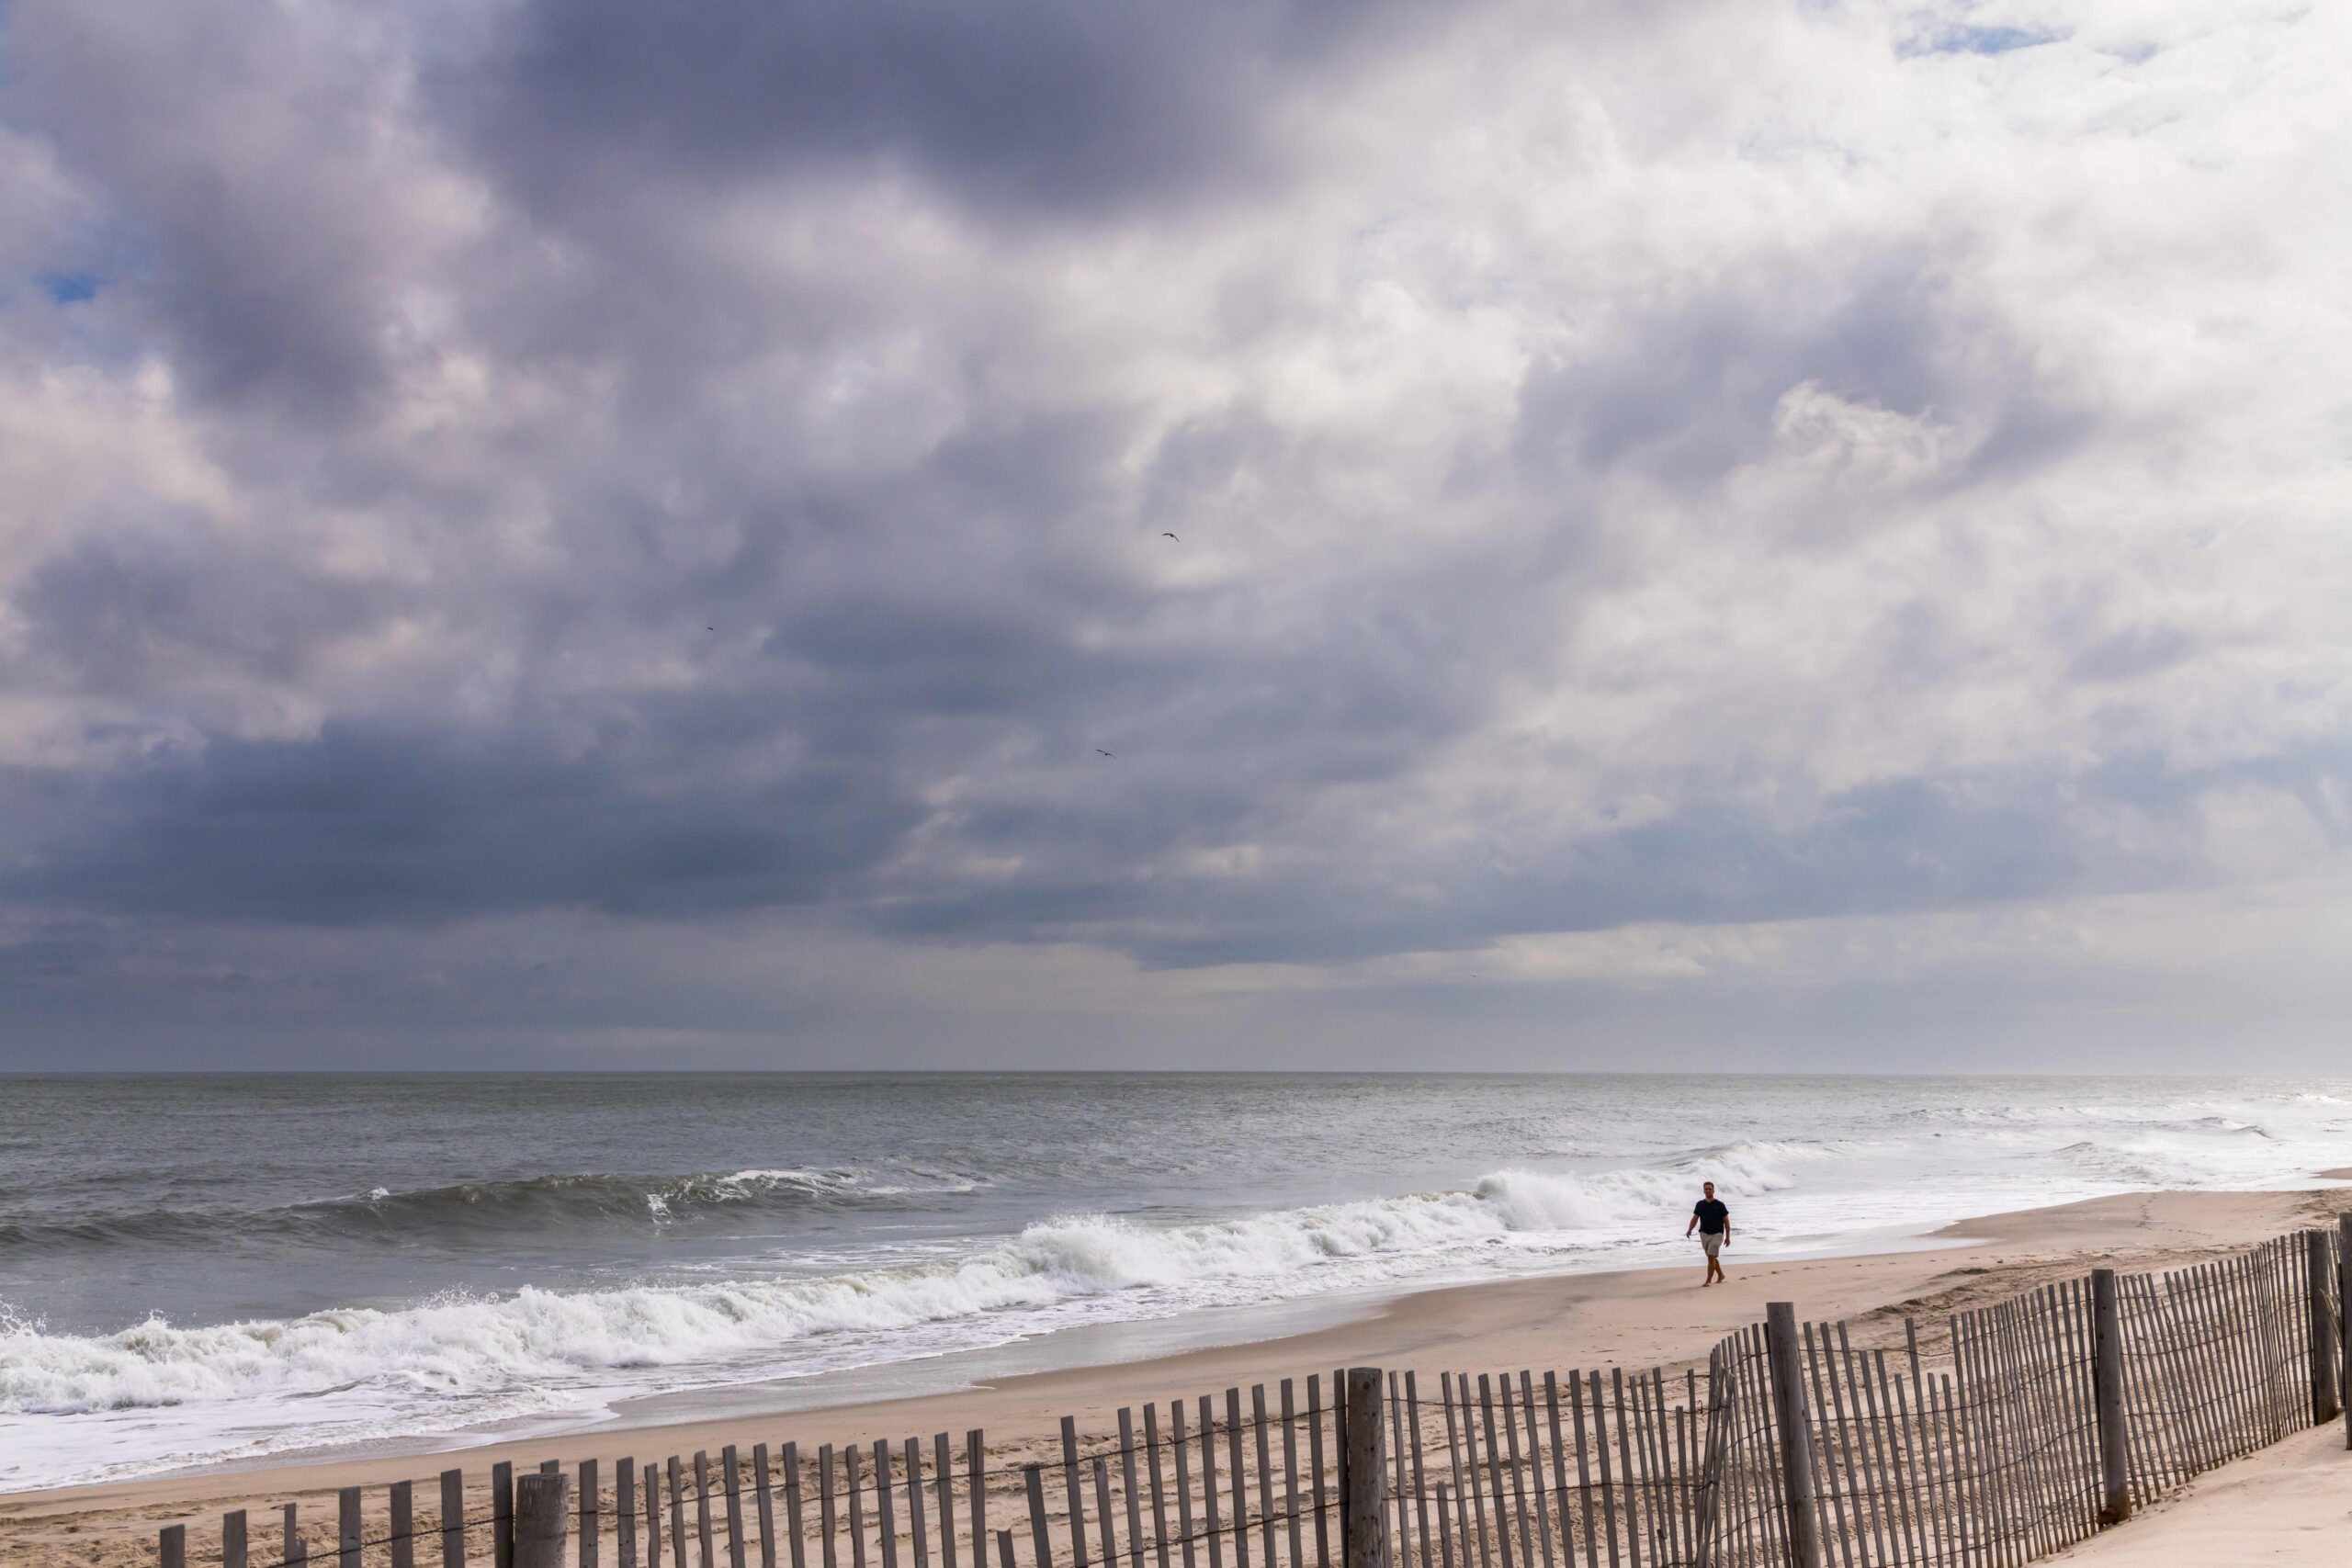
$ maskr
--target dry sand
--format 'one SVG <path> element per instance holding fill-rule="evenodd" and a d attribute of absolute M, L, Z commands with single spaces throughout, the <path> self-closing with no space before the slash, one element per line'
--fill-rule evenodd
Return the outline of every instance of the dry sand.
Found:
<path fill-rule="evenodd" d="M 2133 1519 L 2052 1558 L 2052 1562 L 2097 1563 L 2105 1568 L 2184 1568 L 2247 1563 L 2337 1568 L 2352 1556 L 2352 1450 L 2347 1450 L 2345 1426 L 2338 1421 L 2323 1429 L 2303 1431 L 2245 1460 L 2207 1473 Z"/>
<path fill-rule="evenodd" d="M 449 1451 L 177 1475 L 0 1497 L 0 1563 L 152 1564 L 159 1525 L 188 1521 L 192 1543 L 213 1537 L 221 1510 L 301 1502 L 306 1518 L 332 1521 L 335 1488 L 360 1484 L 380 1508 L 383 1483 L 461 1464 L 472 1480 L 503 1459 L 527 1469 L 545 1458 L 649 1458 L 795 1438 L 806 1444 L 986 1427 L 993 1457 L 1042 1457 L 1065 1414 L 1090 1434 L 1115 1430 L 1116 1407 L 1356 1364 L 1418 1370 L 1679 1366 L 1698 1361 L 1732 1328 L 1761 1318 L 1767 1300 L 1792 1300 L 1806 1318 L 1852 1320 L 1857 1343 L 1899 1343 L 1905 1314 L 1926 1320 L 2097 1265 L 2155 1268 L 2248 1245 L 2290 1228 L 2329 1223 L 2352 1197 L 2328 1192 L 2132 1194 L 1965 1222 L 1942 1234 L 1960 1246 L 1856 1257 L 1748 1262 L 1736 1248 L 1726 1255 L 1728 1285 L 1700 1290 L 1698 1267 L 1555 1277 L 1422 1292 L 1381 1303 L 1357 1320 L 1314 1332 L 1098 1368 L 1049 1371 L 932 1396 L 768 1416 L 590 1431 Z M 2287 1446 L 2215 1476 L 2169 1513 L 2187 1520 L 2229 1516 L 2235 1471 L 2260 1468 L 2267 1487 L 2320 1504 L 2332 1477 L 2346 1506 L 2344 1467 L 2297 1469 Z M 2153 1539 L 2171 1529 L 2152 1517 L 2143 1531 L 2117 1531 L 2112 1551 L 2131 1551 L 2127 1534 Z M 2335 1529 L 2331 1550 L 2341 1556 L 2352 1537 Z M 2166 1554 L 2167 1562 L 2233 1560 Z"/>

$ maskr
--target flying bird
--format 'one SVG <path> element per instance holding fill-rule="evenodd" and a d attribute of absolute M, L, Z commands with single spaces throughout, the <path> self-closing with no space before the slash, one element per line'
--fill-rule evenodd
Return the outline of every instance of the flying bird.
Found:
<path fill-rule="evenodd" d="M 1115 760 L 1114 755 L 1100 748 L 1095 748 L 1098 754 Z"/>
<path fill-rule="evenodd" d="M 1173 540 L 1178 540 L 1178 536 L 1171 532 L 1167 532 L 1163 531 L 1162 536 Z"/>

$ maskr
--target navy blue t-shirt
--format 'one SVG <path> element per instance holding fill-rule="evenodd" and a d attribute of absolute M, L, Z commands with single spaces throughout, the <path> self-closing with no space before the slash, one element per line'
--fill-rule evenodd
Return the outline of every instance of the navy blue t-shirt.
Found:
<path fill-rule="evenodd" d="M 1717 1199 L 1702 1199 L 1695 1205 L 1694 1213 L 1699 1221 L 1702 1234 L 1720 1234 L 1727 1229 L 1728 1207 Z"/>

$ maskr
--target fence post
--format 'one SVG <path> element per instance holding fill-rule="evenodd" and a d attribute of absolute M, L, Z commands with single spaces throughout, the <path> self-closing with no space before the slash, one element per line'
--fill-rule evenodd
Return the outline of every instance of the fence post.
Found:
<path fill-rule="evenodd" d="M 2103 1493 L 2098 1517 L 2100 1525 L 2118 1524 L 2128 1518 L 2132 1513 L 2122 1396 L 2122 1349 L 2117 1274 L 2113 1269 L 2095 1269 L 2091 1275 L 2094 1318 L 2094 1394 Z"/>
<path fill-rule="evenodd" d="M 2304 1232 L 2309 1324 L 2311 1387 L 2314 1426 L 2324 1426 L 2338 1414 L 2336 1325 L 2328 1302 L 2330 1264 L 2329 1238 L 2325 1231 L 2314 1228 Z"/>
<path fill-rule="evenodd" d="M 2339 1388 L 2347 1450 L 2352 1448 L 2352 1212 L 2339 1213 L 2335 1254 L 2337 1282 L 2336 1303 L 2339 1340 L 2348 1352 L 2340 1358 L 2339 1365 L 2344 1379 Z"/>
<path fill-rule="evenodd" d="M 563 1562 L 569 1510 L 569 1481 L 564 1475 L 540 1472 L 516 1478 L 514 1553 L 516 1568 L 565 1568 Z"/>
<path fill-rule="evenodd" d="M 514 1568 L 514 1478 L 511 1461 L 500 1461 L 492 1465 L 492 1568 Z"/>
<path fill-rule="evenodd" d="M 459 1468 L 443 1471 L 439 1476 L 442 1548 L 442 1568 L 466 1568 L 467 1562 L 463 1475 Z"/>
<path fill-rule="evenodd" d="M 1346 1568 L 1390 1568 L 1382 1370 L 1375 1368 L 1351 1368 L 1347 1371 L 1342 1449 L 1346 1461 L 1340 1476 L 1343 1562 Z"/>
<path fill-rule="evenodd" d="M 1800 1360 L 1801 1348 L 1792 1303 L 1774 1302 L 1767 1305 L 1766 1338 L 1775 1420 L 1780 1445 L 1792 1568 L 1823 1568 L 1822 1547 L 1813 1481 L 1810 1422 Z"/>

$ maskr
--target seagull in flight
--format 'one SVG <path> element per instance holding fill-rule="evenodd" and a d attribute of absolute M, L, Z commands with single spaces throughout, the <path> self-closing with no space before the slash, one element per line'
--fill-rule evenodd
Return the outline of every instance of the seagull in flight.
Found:
<path fill-rule="evenodd" d="M 1178 536 L 1171 532 L 1167 532 L 1163 531 L 1162 536 L 1173 540 L 1178 540 Z"/>
<path fill-rule="evenodd" d="M 1097 753 L 1107 758 L 1112 758 L 1115 760 L 1114 755 L 1100 748 L 1095 748 Z"/>

